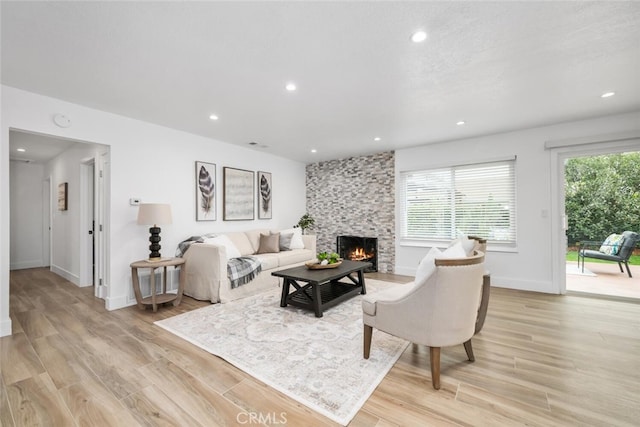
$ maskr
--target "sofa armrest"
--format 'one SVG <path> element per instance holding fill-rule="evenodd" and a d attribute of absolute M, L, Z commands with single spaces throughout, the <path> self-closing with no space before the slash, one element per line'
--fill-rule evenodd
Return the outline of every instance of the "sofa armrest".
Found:
<path fill-rule="evenodd" d="M 315 235 L 302 235 L 302 237 L 305 248 L 311 250 L 312 254 L 314 259 L 316 255 L 316 248 L 317 236 Z"/>
<path fill-rule="evenodd" d="M 211 302 L 219 302 L 219 288 L 228 281 L 227 272 L 227 267 L 228 259 L 225 247 L 210 244 L 200 243 L 190 245 L 183 257 L 186 262 L 186 267 L 187 275 L 184 293 L 197 299 L 202 300 L 211 300 Z"/>

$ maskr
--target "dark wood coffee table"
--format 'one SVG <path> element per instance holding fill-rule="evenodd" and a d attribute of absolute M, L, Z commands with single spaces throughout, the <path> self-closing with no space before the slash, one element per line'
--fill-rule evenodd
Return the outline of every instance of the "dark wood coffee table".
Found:
<path fill-rule="evenodd" d="M 294 306 L 313 310 L 316 317 L 323 317 L 323 311 L 340 303 L 354 296 L 359 293 L 366 294 L 364 274 L 364 269 L 371 266 L 371 263 L 345 260 L 337 268 L 321 269 L 310 269 L 304 266 L 277 271 L 271 274 L 284 279 L 280 306 L 285 307 L 289 304 Z M 351 283 L 339 281 L 345 278 L 349 279 Z M 290 285 L 296 289 L 290 294 Z"/>

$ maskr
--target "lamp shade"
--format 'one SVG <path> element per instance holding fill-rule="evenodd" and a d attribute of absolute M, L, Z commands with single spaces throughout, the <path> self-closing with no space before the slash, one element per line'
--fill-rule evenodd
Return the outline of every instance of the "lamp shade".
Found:
<path fill-rule="evenodd" d="M 139 207 L 137 220 L 137 224 L 142 225 L 148 225 L 171 224 L 172 220 L 171 206 L 167 204 L 147 203 L 145 204 L 140 204 Z"/>

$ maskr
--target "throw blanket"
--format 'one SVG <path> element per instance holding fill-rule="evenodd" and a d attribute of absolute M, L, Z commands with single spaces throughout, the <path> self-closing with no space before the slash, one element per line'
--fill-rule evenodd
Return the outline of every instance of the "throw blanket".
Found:
<path fill-rule="evenodd" d="M 232 258 L 228 261 L 227 268 L 228 277 L 231 283 L 231 288 L 233 289 L 250 282 L 252 280 L 261 272 L 261 263 L 256 257 L 246 256 L 236 258 Z"/>
<path fill-rule="evenodd" d="M 199 236 L 193 236 L 179 243 L 175 253 L 175 257 L 182 257 L 192 243 L 203 243 L 206 238 L 212 238 L 217 236 L 213 233 L 203 235 Z"/>

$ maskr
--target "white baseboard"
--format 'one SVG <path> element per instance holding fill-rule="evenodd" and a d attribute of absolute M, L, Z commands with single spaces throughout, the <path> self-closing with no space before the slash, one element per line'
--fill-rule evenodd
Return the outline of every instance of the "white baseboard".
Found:
<path fill-rule="evenodd" d="M 76 275 L 64 269 L 54 265 L 53 264 L 50 268 L 52 272 L 66 279 L 71 282 L 77 286 L 80 286 L 79 278 L 78 275 Z"/>
<path fill-rule="evenodd" d="M 131 278 L 129 278 L 128 294 L 123 296 L 111 297 L 104 298 L 105 300 L 105 308 L 109 311 L 131 306 L 136 305 L 137 303 L 133 289 L 133 286 Z M 176 293 L 179 285 L 179 276 L 180 270 L 173 270 L 167 271 L 167 293 Z M 151 296 L 150 279 L 150 272 L 139 272 L 139 277 L 141 292 L 143 298 Z M 161 287 L 162 281 L 160 272 L 156 272 L 156 277 L 155 281 L 157 294 L 161 293 Z"/>
<path fill-rule="evenodd" d="M 42 260 L 30 260 L 28 261 L 24 261 L 11 263 L 10 266 L 10 270 L 17 270 L 35 268 L 43 267 L 44 266 L 42 262 Z"/>
<path fill-rule="evenodd" d="M 0 337 L 12 335 L 12 322 L 10 318 L 4 320 L 0 320 Z"/>
<path fill-rule="evenodd" d="M 491 286 L 495 287 L 518 290 L 538 292 L 552 294 L 559 294 L 558 290 L 553 285 L 552 281 L 545 281 L 525 280 L 517 278 L 511 278 L 491 275 Z"/>
<path fill-rule="evenodd" d="M 551 281 L 524 280 L 521 278 L 515 278 L 491 275 L 491 287 L 497 287 L 518 290 L 530 291 L 554 294 L 560 294 Z M 397 265 L 394 273 L 400 275 L 415 276 L 417 268 L 413 268 L 398 266 Z"/>
<path fill-rule="evenodd" d="M 131 306 L 136 304 L 135 298 L 132 302 L 128 300 L 127 296 L 122 296 L 105 298 L 105 308 L 110 311 Z"/>
<path fill-rule="evenodd" d="M 394 274 L 410 276 L 415 277 L 416 272 L 418 268 L 413 268 L 401 266 L 395 266 L 394 270 Z"/>

